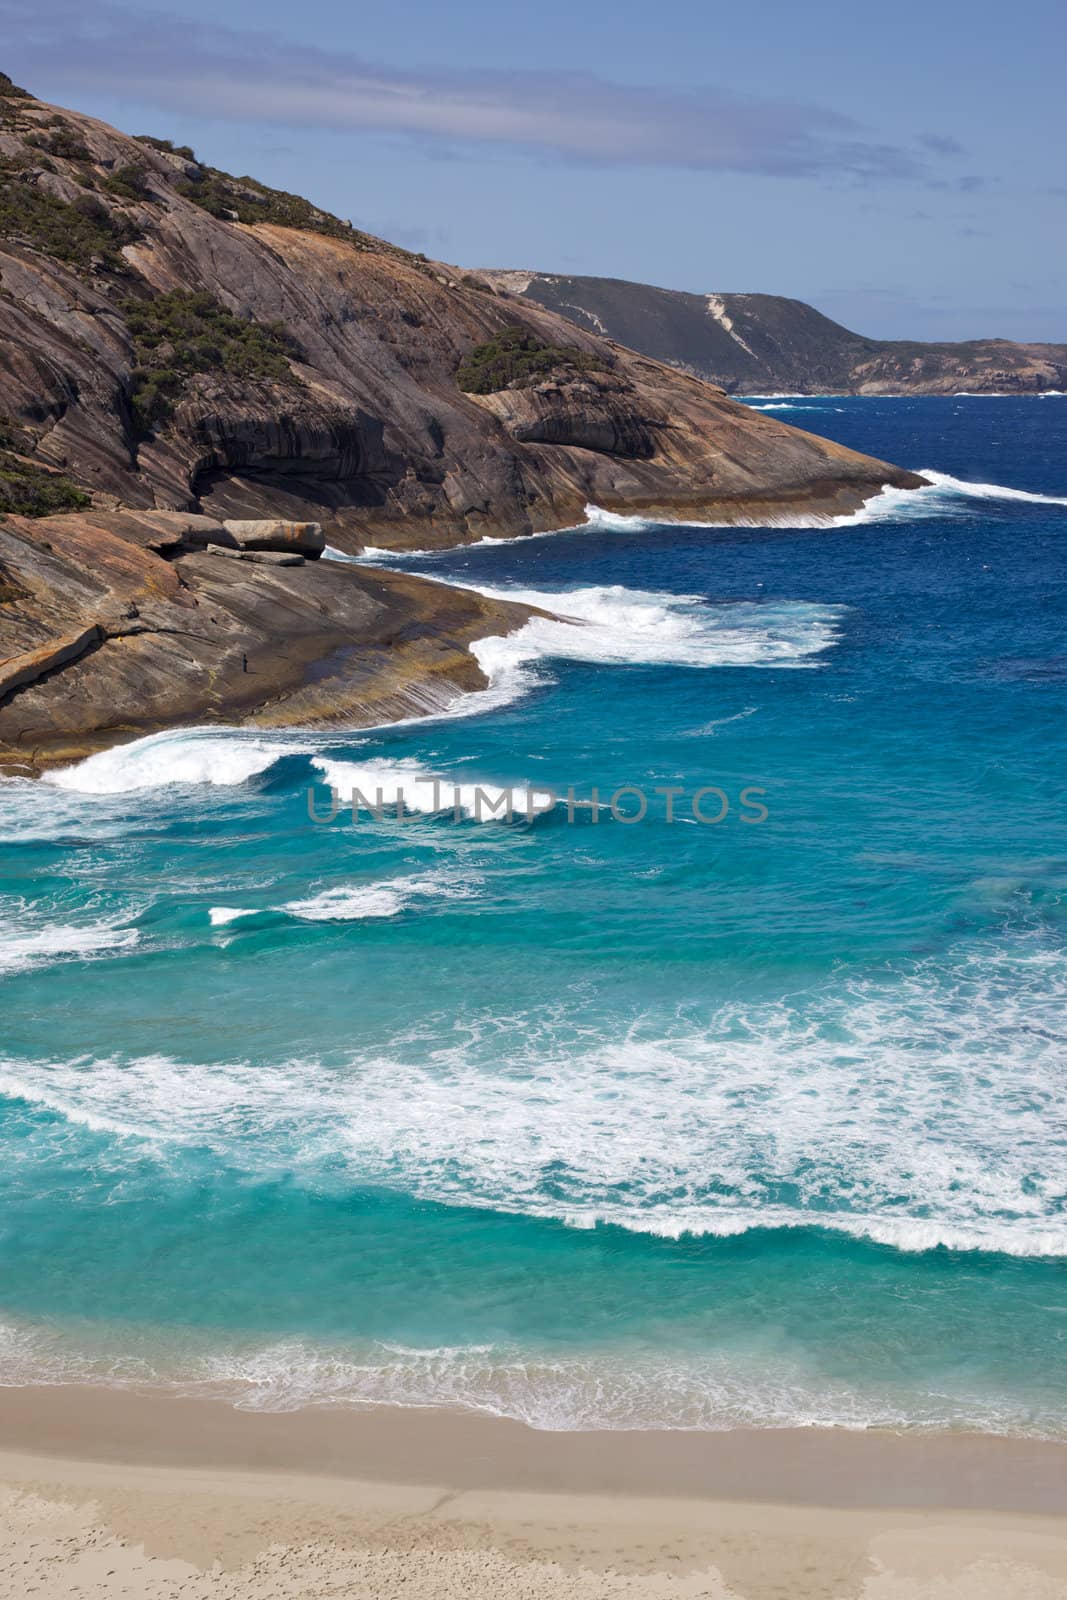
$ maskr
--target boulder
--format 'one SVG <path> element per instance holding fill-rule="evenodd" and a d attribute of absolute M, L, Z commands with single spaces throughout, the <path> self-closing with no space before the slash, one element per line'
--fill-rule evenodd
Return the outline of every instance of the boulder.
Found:
<path fill-rule="evenodd" d="M 298 522 L 278 520 L 227 520 L 221 525 L 240 550 L 288 553 L 316 559 L 325 549 L 325 537 L 320 523 L 312 522 Z"/>

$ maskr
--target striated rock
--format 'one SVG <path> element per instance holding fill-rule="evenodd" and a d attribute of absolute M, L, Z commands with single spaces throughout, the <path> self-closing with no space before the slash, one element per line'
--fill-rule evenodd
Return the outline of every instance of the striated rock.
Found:
<path fill-rule="evenodd" d="M 279 566 L 301 566 L 305 564 L 305 557 L 299 553 L 236 548 L 211 543 L 206 546 L 206 553 L 259 564 Z"/>
<path fill-rule="evenodd" d="M 512 438 L 519 442 L 564 445 L 637 460 L 652 458 L 656 449 L 655 431 L 669 425 L 665 411 L 646 406 L 643 411 L 635 403 L 632 386 L 604 373 L 564 382 L 545 382 L 533 388 L 509 389 L 470 398 L 498 418 Z"/>

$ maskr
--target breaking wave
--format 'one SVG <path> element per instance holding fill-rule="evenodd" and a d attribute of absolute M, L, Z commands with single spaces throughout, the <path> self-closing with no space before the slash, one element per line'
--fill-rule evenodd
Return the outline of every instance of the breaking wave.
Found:
<path fill-rule="evenodd" d="M 237 920 L 264 914 L 285 915 L 308 922 L 346 922 L 395 917 L 410 907 L 439 898 L 451 901 L 469 899 L 476 895 L 479 878 L 468 870 L 462 874 L 444 870 L 425 874 L 404 876 L 372 882 L 335 885 L 303 898 L 264 908 L 211 907 L 208 914 L 212 926 L 226 926 Z"/>
<path fill-rule="evenodd" d="M 699 1031 L 645 1015 L 620 1032 L 566 1026 L 534 1016 L 438 1019 L 371 1052 L 355 1051 L 338 1063 L 299 1059 L 268 1065 L 231 1061 L 206 1067 L 161 1057 L 4 1062 L 0 1093 L 93 1127 L 158 1143 L 205 1146 L 230 1167 L 301 1172 L 313 1184 L 340 1164 L 352 1185 L 380 1185 L 426 1201 L 562 1221 L 580 1229 L 604 1223 L 666 1237 L 804 1229 L 842 1233 L 913 1252 L 941 1247 L 1028 1256 L 1067 1256 L 1067 1210 L 1062 1189 L 1067 1090 L 1062 1074 L 1062 1016 L 1067 997 L 1067 957 L 1035 940 L 1009 948 L 976 945 L 939 964 L 928 960 L 772 1003 L 723 1006 Z M 452 893 L 457 884 L 412 879 L 407 893 Z M 330 915 L 338 908 L 320 897 L 292 915 Z"/>
<path fill-rule="evenodd" d="M 151 735 L 88 757 L 72 766 L 45 773 L 43 781 L 57 788 L 97 795 L 109 795 L 187 784 L 237 786 L 272 767 L 281 757 L 307 750 L 307 744 L 262 737 L 231 728 L 189 728 Z"/>
<path fill-rule="evenodd" d="M 838 642 L 845 608 L 800 601 L 710 603 L 701 596 L 634 590 L 615 585 L 553 591 L 477 586 L 479 593 L 557 613 L 551 617 L 535 617 L 515 633 L 476 641 L 471 648 L 490 683 L 489 690 L 469 698 L 470 709 L 507 702 L 537 685 L 539 662 L 566 660 L 613 666 L 645 665 L 702 668 L 743 667 L 813 667 L 821 654 Z"/>

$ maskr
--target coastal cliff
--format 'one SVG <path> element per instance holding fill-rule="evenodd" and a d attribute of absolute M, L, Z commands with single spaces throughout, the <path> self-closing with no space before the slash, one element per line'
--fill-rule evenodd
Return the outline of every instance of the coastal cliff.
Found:
<path fill-rule="evenodd" d="M 481 275 L 486 281 L 569 319 L 578 327 L 596 332 L 736 393 L 949 394 L 958 392 L 1028 394 L 1067 389 L 1067 344 L 1028 344 L 995 338 L 958 342 L 891 341 L 871 339 L 850 331 L 800 300 L 767 294 L 725 293 L 694 294 L 616 279 L 491 270 Z"/>
<path fill-rule="evenodd" d="M 518 626 L 529 613 L 412 577 L 315 562 L 325 540 L 350 555 L 366 547 L 443 547 L 491 536 L 519 536 L 582 523 L 589 502 L 612 511 L 681 520 L 747 521 L 852 511 L 886 484 L 915 488 L 918 477 L 751 411 L 693 376 L 647 358 L 493 284 L 373 238 L 300 197 L 224 173 L 154 137 L 131 138 L 92 118 L 41 103 L 0 74 L 0 757 L 37 766 L 171 723 L 204 720 L 372 723 L 430 708 L 484 681 L 467 645 Z M 274 534 L 258 547 L 233 531 L 268 518 L 316 528 L 314 549 L 292 550 Z"/>
<path fill-rule="evenodd" d="M 617 511 L 676 516 L 748 517 L 754 504 L 838 510 L 854 507 L 887 481 L 910 485 L 910 475 L 744 410 L 704 383 L 575 327 L 561 315 L 359 232 L 300 198 L 223 174 L 161 141 L 130 138 L 91 118 L 44 104 L 0 84 L 0 411 L 19 429 L 13 451 L 116 505 L 319 520 L 335 545 L 442 545 L 576 524 L 589 501 Z M 536 391 L 512 408 L 538 414 L 523 424 L 457 383 L 457 372 L 478 350 L 515 325 L 543 347 L 578 359 L 540 371 Z"/>

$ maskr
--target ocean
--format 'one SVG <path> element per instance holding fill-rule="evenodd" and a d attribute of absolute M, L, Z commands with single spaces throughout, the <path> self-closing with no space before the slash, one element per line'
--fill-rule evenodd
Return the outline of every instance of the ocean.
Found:
<path fill-rule="evenodd" d="M 433 719 L 358 733 L 177 730 L 114 749 L 41 781 L 0 781 L 0 1381 L 160 1385 L 260 1408 L 383 1403 L 469 1407 L 553 1429 L 831 1425 L 1067 1436 L 1067 821 L 1067 397 L 755 400 L 783 419 L 934 477 L 821 527 L 667 527 L 596 513 L 575 531 L 392 561 L 410 570 L 533 602 L 565 616 L 477 646 L 491 686 Z M 330 786 L 383 804 L 331 815 Z"/>

